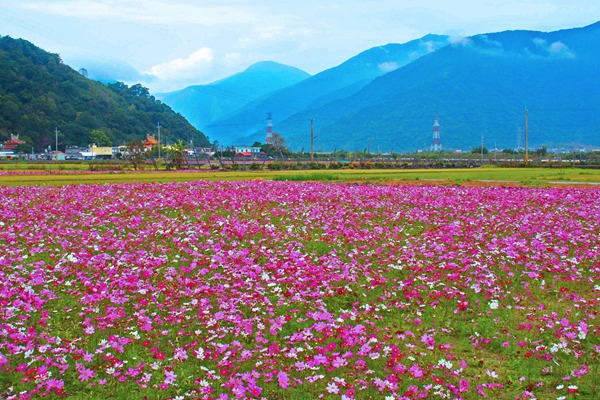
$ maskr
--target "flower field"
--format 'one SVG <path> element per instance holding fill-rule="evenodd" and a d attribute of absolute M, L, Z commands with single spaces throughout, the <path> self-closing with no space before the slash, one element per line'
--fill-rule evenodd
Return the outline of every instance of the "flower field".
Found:
<path fill-rule="evenodd" d="M 427 398 L 556 399 L 591 398 L 600 391 L 600 190 L 592 188 L 527 188 L 358 185 L 262 181 L 2 187 L 0 202 L 0 399 L 58 398 L 207 399 L 406 399 Z"/>

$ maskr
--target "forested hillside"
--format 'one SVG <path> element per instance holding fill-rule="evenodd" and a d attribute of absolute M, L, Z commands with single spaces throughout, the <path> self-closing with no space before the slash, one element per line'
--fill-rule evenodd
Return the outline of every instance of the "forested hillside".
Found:
<path fill-rule="evenodd" d="M 90 135 L 92 131 L 101 131 L 106 134 L 107 142 L 102 144 L 119 145 L 136 138 L 141 140 L 147 134 L 156 132 L 158 122 L 162 127 L 161 132 L 167 143 L 176 139 L 193 140 L 195 145 L 209 145 L 207 137 L 195 128 L 182 116 L 150 95 L 147 89 L 138 84 L 130 87 L 122 83 L 105 85 L 85 77 L 85 71 L 78 72 L 63 63 L 58 55 L 49 53 L 24 40 L 0 36 L 0 123 L 0 143 L 16 133 L 30 146 L 39 151 L 55 144 L 55 130 L 58 129 L 59 151 L 70 145 L 88 145 L 91 140 Z"/>

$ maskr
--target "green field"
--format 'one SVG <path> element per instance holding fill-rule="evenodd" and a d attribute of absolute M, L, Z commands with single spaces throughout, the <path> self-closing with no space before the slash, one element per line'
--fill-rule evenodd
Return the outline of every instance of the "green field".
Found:
<path fill-rule="evenodd" d="M 513 183 L 531 186 L 577 183 L 600 184 L 600 170 L 569 168 L 507 168 L 485 167 L 483 168 L 457 169 L 422 169 L 388 170 L 375 169 L 361 170 L 344 170 L 268 171 L 163 171 L 87 173 L 87 171 L 53 170 L 36 172 L 28 169 L 19 175 L 19 170 L 11 170 L 12 175 L 0 175 L 0 185 L 50 185 L 137 182 L 162 182 L 208 180 L 281 180 L 300 181 L 304 180 L 375 183 L 397 183 L 420 182 L 425 183 L 434 182 L 454 185 L 488 183 L 506 184 Z"/>

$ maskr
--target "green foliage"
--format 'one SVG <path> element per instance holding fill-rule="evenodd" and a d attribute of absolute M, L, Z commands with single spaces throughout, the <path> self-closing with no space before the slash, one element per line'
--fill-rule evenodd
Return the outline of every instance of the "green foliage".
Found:
<path fill-rule="evenodd" d="M 274 176 L 272 179 L 276 181 L 334 181 L 339 179 L 339 177 L 332 173 L 327 173 L 324 172 L 320 173 L 314 173 L 304 174 L 290 175 Z"/>
<path fill-rule="evenodd" d="M 110 139 L 106 134 L 104 131 L 97 129 L 96 130 L 92 130 L 90 133 L 90 142 L 91 144 L 95 144 L 98 146 L 112 146 L 112 143 Z"/>
<path fill-rule="evenodd" d="M 23 143 L 15 147 L 14 152 L 17 153 L 30 153 L 33 145 L 33 143 L 30 137 L 26 135 L 20 135 L 19 138 Z"/>
<path fill-rule="evenodd" d="M 187 151 L 187 147 L 182 140 L 178 140 L 169 150 L 168 154 L 170 163 L 175 169 L 180 170 L 182 169 L 184 164 L 186 160 Z"/>
<path fill-rule="evenodd" d="M 174 141 L 178 139 L 193 140 L 198 146 L 209 146 L 208 139 L 181 116 L 149 94 L 148 89 L 138 84 L 131 87 L 119 82 L 107 85 L 89 79 L 63 63 L 58 55 L 45 52 L 27 41 L 6 36 L 0 38 L 0 120 L 0 141 L 6 141 L 12 134 L 27 134 L 37 152 L 54 143 L 54 129 L 59 128 L 59 149 L 70 145 L 88 146 L 93 131 L 102 131 L 105 135 L 102 143 L 122 144 L 135 139 L 143 140 L 146 134 L 155 131 L 157 122 L 163 125 L 163 137 Z"/>
<path fill-rule="evenodd" d="M 134 170 L 145 170 L 145 163 L 147 159 L 148 155 L 144 150 L 140 141 L 134 139 L 127 144 L 127 148 L 125 152 L 125 157 L 129 162 Z"/>
<path fill-rule="evenodd" d="M 541 147 L 534 150 L 534 154 L 537 156 L 543 156 L 547 155 L 547 147 L 545 146 L 541 146 Z"/>
<path fill-rule="evenodd" d="M 474 154 L 488 154 L 489 152 L 489 150 L 484 146 L 479 146 L 472 148 L 471 153 Z"/>

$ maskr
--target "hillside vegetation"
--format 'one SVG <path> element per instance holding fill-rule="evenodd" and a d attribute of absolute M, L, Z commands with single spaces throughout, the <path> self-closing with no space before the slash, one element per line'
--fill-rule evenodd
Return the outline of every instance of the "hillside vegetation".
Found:
<path fill-rule="evenodd" d="M 167 142 L 178 139 L 193 140 L 195 145 L 209 145 L 207 137 L 195 128 L 182 116 L 150 95 L 147 89 L 138 84 L 130 87 L 120 82 L 107 85 L 91 80 L 63 63 L 58 55 L 49 53 L 24 40 L 0 36 L 0 132 L 0 142 L 8 139 L 11 134 L 19 134 L 21 139 L 37 151 L 55 145 L 55 128 L 60 131 L 58 138 L 60 151 L 70 145 L 89 145 L 91 130 L 103 131 L 112 145 L 118 145 L 134 139 L 143 139 L 147 133 L 154 133 L 159 122 L 163 128 L 162 133 Z"/>

